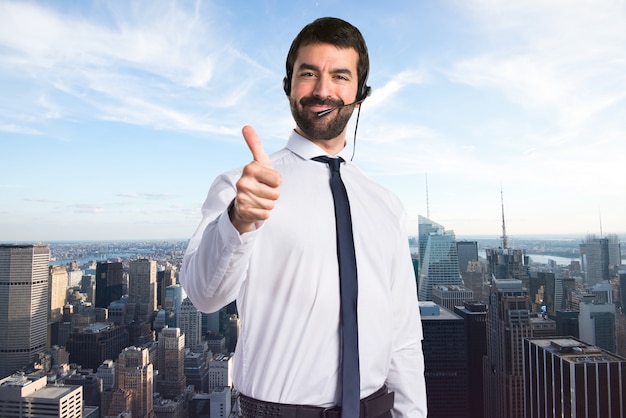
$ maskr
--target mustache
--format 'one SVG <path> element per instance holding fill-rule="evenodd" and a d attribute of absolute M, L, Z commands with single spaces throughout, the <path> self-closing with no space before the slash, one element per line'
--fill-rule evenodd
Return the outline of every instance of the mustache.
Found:
<path fill-rule="evenodd" d="M 310 96 L 306 96 L 299 100 L 300 105 L 305 106 L 318 105 L 336 107 L 345 105 L 341 99 L 332 99 L 328 98 L 324 99 L 318 97 Z"/>

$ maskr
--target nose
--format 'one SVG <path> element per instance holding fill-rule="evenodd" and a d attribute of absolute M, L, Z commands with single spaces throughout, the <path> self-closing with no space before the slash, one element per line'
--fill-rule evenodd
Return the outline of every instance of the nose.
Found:
<path fill-rule="evenodd" d="M 322 75 L 320 75 L 317 79 L 313 93 L 316 97 L 325 98 L 330 97 L 330 88 L 331 86 L 329 77 Z"/>

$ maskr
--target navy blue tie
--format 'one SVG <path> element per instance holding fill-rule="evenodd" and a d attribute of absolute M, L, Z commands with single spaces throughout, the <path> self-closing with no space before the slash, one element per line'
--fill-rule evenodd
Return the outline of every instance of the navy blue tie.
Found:
<path fill-rule="evenodd" d="M 331 173 L 330 185 L 334 202 L 336 225 L 337 250 L 339 269 L 341 305 L 342 353 L 341 351 L 342 369 L 341 383 L 342 391 L 342 418 L 359 418 L 360 400 L 360 384 L 358 342 L 357 307 L 358 287 L 356 262 L 352 226 L 350 207 L 346 190 L 340 175 L 340 164 L 345 161 L 340 157 L 334 158 L 323 156 L 312 158 L 316 161 L 326 163 L 330 167 Z"/>

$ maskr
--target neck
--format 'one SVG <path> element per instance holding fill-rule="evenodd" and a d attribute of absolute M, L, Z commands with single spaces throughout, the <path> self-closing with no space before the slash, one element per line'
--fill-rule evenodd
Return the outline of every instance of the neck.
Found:
<path fill-rule="evenodd" d="M 321 139 L 313 138 L 307 135 L 298 127 L 294 130 L 300 135 L 315 144 L 322 149 L 329 155 L 335 156 L 342 150 L 345 148 L 346 144 L 345 133 L 345 129 L 340 136 L 330 139 Z"/>

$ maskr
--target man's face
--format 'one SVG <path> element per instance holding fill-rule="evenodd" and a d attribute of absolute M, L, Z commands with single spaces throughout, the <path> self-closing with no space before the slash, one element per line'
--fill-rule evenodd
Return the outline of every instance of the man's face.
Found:
<path fill-rule="evenodd" d="M 299 48 L 292 75 L 291 93 L 289 98 L 292 114 L 297 125 L 296 131 L 305 137 L 315 142 L 320 141 L 337 140 L 343 146 L 345 129 L 355 106 L 347 106 L 333 111 L 319 118 L 316 113 L 341 105 L 354 102 L 357 94 L 358 86 L 358 76 L 357 71 L 358 53 L 352 48 L 344 48 L 340 49 L 330 44 L 318 43 L 303 46 Z"/>

